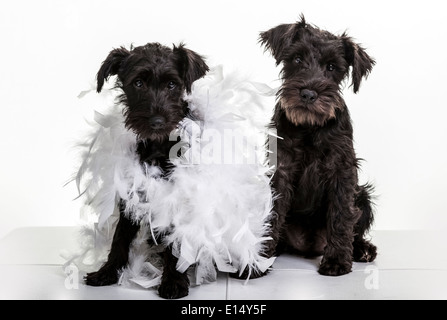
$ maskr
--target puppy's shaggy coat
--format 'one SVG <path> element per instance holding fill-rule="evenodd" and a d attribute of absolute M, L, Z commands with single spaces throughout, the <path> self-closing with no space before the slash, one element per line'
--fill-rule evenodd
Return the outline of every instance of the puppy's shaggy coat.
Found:
<path fill-rule="evenodd" d="M 336 276 L 351 272 L 352 261 L 372 262 L 376 256 L 376 247 L 364 238 L 373 221 L 373 213 L 371 201 L 371 185 L 358 185 L 358 174 L 359 160 L 356 156 L 353 145 L 353 130 L 349 113 L 341 94 L 340 86 L 346 78 L 351 77 L 354 92 L 358 92 L 362 78 L 367 76 L 375 63 L 362 47 L 345 34 L 337 36 L 308 24 L 302 15 L 300 22 L 292 24 L 283 24 L 261 33 L 260 41 L 272 54 L 278 64 L 282 63 L 281 73 L 283 82 L 277 96 L 277 101 L 271 125 L 282 139 L 278 139 L 277 169 L 273 177 L 273 190 L 279 194 L 274 206 L 275 216 L 271 221 L 273 242 L 269 244 L 269 256 L 286 248 L 305 255 L 323 255 L 319 270 L 320 274 Z"/>

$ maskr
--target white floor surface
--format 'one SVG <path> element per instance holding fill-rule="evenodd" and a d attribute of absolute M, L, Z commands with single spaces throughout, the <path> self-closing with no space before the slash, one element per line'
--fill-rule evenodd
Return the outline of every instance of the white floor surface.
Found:
<path fill-rule="evenodd" d="M 311 259 L 289 255 L 281 255 L 275 262 L 272 270 L 264 277 L 246 282 L 231 278 L 226 274 L 220 273 L 216 282 L 190 288 L 190 294 L 182 300 L 285 300 L 318 299 L 447 299 L 447 236 L 445 232 L 435 231 L 375 231 L 371 233 L 372 242 L 378 246 L 379 253 L 374 263 L 354 263 L 353 270 L 350 274 L 338 277 L 329 277 L 318 274 L 317 269 L 321 258 Z M 63 268 L 64 260 L 60 255 L 61 251 L 75 246 L 77 227 L 31 227 L 16 229 L 0 240 L 0 274 L 2 278 L 0 289 L 0 299 L 38 300 L 43 299 L 68 299 L 72 300 L 85 299 L 119 299 L 152 300 L 161 299 L 155 289 L 130 288 L 116 285 L 104 287 L 92 287 L 82 284 L 82 277 L 71 270 Z"/>

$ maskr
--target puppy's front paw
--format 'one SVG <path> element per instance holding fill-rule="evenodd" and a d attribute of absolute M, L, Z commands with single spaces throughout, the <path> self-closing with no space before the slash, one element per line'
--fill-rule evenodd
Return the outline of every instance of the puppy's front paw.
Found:
<path fill-rule="evenodd" d="M 323 260 L 320 265 L 318 272 L 323 275 L 332 276 L 338 276 L 346 274 L 351 272 L 352 264 L 352 262 L 342 261 L 340 261 L 336 259 L 327 259 L 323 258 Z"/>
<path fill-rule="evenodd" d="M 229 276 L 236 279 L 240 279 L 244 280 L 248 278 L 250 279 L 254 279 L 262 277 L 268 273 L 268 269 L 264 272 L 262 272 L 256 269 L 252 270 L 251 271 L 249 267 L 246 267 L 242 274 L 239 274 L 239 272 L 233 273 L 229 273 Z"/>
<path fill-rule="evenodd" d="M 84 280 L 87 285 L 94 286 L 104 286 L 113 284 L 117 283 L 118 279 L 118 273 L 116 269 L 114 268 L 101 268 L 101 269 L 95 272 L 88 273 L 84 278 Z"/>
<path fill-rule="evenodd" d="M 176 279 L 168 278 L 163 278 L 158 290 L 160 297 L 167 299 L 176 299 L 184 297 L 188 295 L 189 291 L 189 282 L 187 278 L 179 279 L 176 276 Z"/>
<path fill-rule="evenodd" d="M 363 241 L 355 242 L 354 243 L 353 257 L 354 261 L 359 262 L 373 262 L 377 255 L 377 247 L 368 241 L 364 240 Z"/>

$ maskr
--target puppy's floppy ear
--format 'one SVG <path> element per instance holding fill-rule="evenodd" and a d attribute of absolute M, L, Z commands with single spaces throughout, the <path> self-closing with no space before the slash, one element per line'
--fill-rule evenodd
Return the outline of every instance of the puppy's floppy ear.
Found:
<path fill-rule="evenodd" d="M 269 50 L 276 61 L 276 65 L 280 64 L 282 60 L 282 54 L 285 48 L 287 48 L 292 42 L 295 35 L 295 24 L 281 24 L 267 31 L 260 33 L 259 42 L 264 45 L 266 50 Z"/>
<path fill-rule="evenodd" d="M 360 45 L 353 42 L 351 38 L 346 36 L 344 33 L 342 36 L 345 52 L 345 56 L 346 60 L 351 67 L 352 65 L 352 84 L 354 93 L 357 93 L 360 87 L 361 81 L 363 77 L 367 78 L 373 67 L 376 61 L 368 55 L 364 49 Z"/>
<path fill-rule="evenodd" d="M 267 31 L 260 33 L 259 42 L 264 45 L 266 50 L 270 50 L 273 56 L 276 60 L 276 65 L 279 65 L 283 59 L 283 54 L 286 48 L 288 48 L 297 38 L 299 29 L 305 29 L 307 25 L 303 15 L 299 15 L 301 20 L 294 24 L 282 24 L 275 27 Z"/>
<path fill-rule="evenodd" d="M 186 48 L 183 43 L 180 43 L 178 47 L 174 45 L 173 50 L 174 54 L 178 57 L 179 65 L 180 69 L 182 73 L 185 86 L 187 93 L 191 93 L 191 87 L 193 82 L 199 79 L 205 75 L 209 68 L 204 60 L 204 58 L 195 52 Z"/>
<path fill-rule="evenodd" d="M 97 93 L 101 92 L 105 80 L 106 80 L 112 75 L 116 75 L 122 62 L 130 53 L 128 50 L 123 47 L 116 49 L 112 50 L 107 57 L 103 62 L 97 74 Z"/>

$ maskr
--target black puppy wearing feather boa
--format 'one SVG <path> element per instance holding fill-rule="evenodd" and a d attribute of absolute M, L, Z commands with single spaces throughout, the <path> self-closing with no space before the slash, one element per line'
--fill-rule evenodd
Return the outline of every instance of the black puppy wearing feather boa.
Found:
<path fill-rule="evenodd" d="M 84 200 L 83 210 L 95 218 L 95 223 L 83 229 L 82 240 L 83 245 L 78 254 L 69 260 L 88 272 L 84 280 L 90 285 L 137 284 L 146 288 L 157 287 L 161 298 L 180 298 L 188 294 L 190 280 L 197 284 L 216 280 L 217 271 L 233 273 L 248 278 L 263 275 L 274 261 L 274 257 L 266 259 L 263 254 L 268 238 L 273 199 L 268 179 L 264 145 L 267 124 L 271 115 L 267 107 L 271 95 L 260 93 L 268 90 L 260 84 L 242 80 L 234 74 L 225 75 L 220 66 L 207 73 L 208 67 L 202 57 L 181 44 L 172 49 L 154 42 L 128 50 L 124 48 L 114 49 L 102 64 L 97 77 L 97 91 L 101 92 L 106 81 L 111 76 L 117 75 L 115 87 L 100 94 L 114 100 L 103 113 L 96 112 L 93 127 L 86 141 L 79 144 L 82 151 L 82 162 L 74 179 Z"/>

